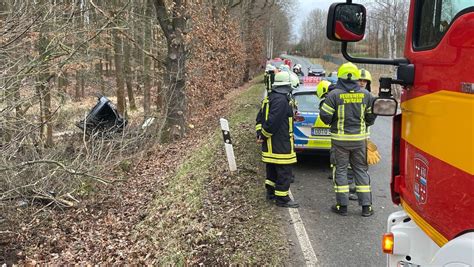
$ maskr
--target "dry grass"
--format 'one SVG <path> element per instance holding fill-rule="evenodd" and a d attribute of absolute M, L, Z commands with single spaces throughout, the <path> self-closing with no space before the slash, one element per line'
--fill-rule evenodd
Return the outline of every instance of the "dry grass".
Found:
<path fill-rule="evenodd" d="M 163 249 L 159 263 L 167 265 L 194 265 L 198 264 L 211 265 L 232 264 L 255 265 L 280 265 L 284 263 L 286 248 L 279 224 L 273 214 L 275 210 L 264 201 L 264 191 L 261 164 L 254 159 L 259 159 L 259 151 L 254 142 L 254 118 L 263 86 L 258 84 L 231 103 L 234 107 L 230 121 L 239 172 L 231 175 L 227 170 L 227 163 L 223 150 L 220 130 L 215 133 L 180 167 L 175 175 L 169 179 L 170 183 L 166 190 L 166 195 L 161 195 L 156 198 L 149 216 L 141 226 L 140 231 L 150 231 L 152 242 L 158 242 Z"/>

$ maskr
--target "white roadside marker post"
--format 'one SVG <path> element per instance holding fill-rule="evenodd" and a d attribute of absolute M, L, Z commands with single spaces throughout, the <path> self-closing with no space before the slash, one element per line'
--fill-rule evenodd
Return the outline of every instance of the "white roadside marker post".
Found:
<path fill-rule="evenodd" d="M 231 138 L 230 133 L 229 124 L 227 120 L 223 118 L 220 119 L 221 131 L 222 129 L 224 143 L 230 171 L 233 172 L 237 170 L 237 168 Z"/>

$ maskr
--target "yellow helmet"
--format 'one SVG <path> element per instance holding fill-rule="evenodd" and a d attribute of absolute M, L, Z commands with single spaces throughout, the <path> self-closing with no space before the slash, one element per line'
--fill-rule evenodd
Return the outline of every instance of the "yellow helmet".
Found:
<path fill-rule="evenodd" d="M 360 75 L 359 80 L 366 80 L 372 82 L 372 77 L 370 72 L 364 69 L 360 69 Z"/>
<path fill-rule="evenodd" d="M 349 62 L 349 63 L 342 64 L 338 70 L 338 78 L 345 79 L 354 80 L 358 80 L 359 78 L 359 70 L 355 64 Z"/>
<path fill-rule="evenodd" d="M 292 83 L 292 78 L 289 72 L 285 71 L 282 71 L 275 74 L 274 82 L 273 85 L 276 86 L 291 85 Z"/>
<path fill-rule="evenodd" d="M 316 91 L 316 96 L 317 94 L 318 98 L 322 98 L 322 96 L 328 92 L 328 88 L 331 84 L 332 83 L 326 80 L 322 80 L 318 85 Z"/>

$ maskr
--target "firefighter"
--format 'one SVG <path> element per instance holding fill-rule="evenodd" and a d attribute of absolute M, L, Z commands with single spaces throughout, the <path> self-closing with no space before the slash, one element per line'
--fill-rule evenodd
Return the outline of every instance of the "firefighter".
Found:
<path fill-rule="evenodd" d="M 328 92 L 332 91 L 335 87 L 336 86 L 329 81 L 325 80 L 323 80 L 318 84 L 316 92 L 317 95 L 320 100 L 319 108 L 321 109 L 322 105 L 323 104 Z M 354 200 L 354 201 L 358 200 L 357 196 L 355 193 L 356 189 L 355 189 L 353 172 L 350 166 L 348 166 L 348 170 L 347 174 L 348 180 L 348 184 L 350 185 L 349 200 Z M 333 171 L 333 175 L 332 173 L 328 178 L 334 180 L 334 174 L 335 166 L 334 153 L 335 152 L 330 152 L 330 167 Z M 317 124 L 322 120 L 319 116 L 315 124 Z M 332 147 L 331 146 L 331 151 L 332 151 Z"/>
<path fill-rule="evenodd" d="M 371 87 L 372 77 L 370 72 L 364 69 L 360 69 L 359 82 L 359 86 L 371 92 Z"/>
<path fill-rule="evenodd" d="M 304 76 L 304 73 L 302 71 L 302 66 L 299 64 L 295 64 L 293 67 L 293 72 L 299 76 Z"/>
<path fill-rule="evenodd" d="M 316 93 L 319 99 L 321 100 L 319 108 L 321 108 L 322 104 L 323 104 L 327 94 L 328 93 L 331 86 L 331 82 L 326 80 L 322 80 L 322 81 L 318 83 L 318 85 L 316 89 Z"/>
<path fill-rule="evenodd" d="M 290 104 L 292 88 L 292 78 L 289 72 L 283 71 L 276 74 L 274 83 L 271 91 L 267 98 L 263 100 L 261 108 L 257 116 L 257 123 L 256 127 L 257 133 L 257 143 L 262 144 L 262 160 L 266 165 L 266 179 L 265 184 L 267 192 L 267 199 L 271 200 L 275 200 L 276 205 L 282 207 L 296 208 L 300 205 L 289 197 L 289 191 L 290 183 L 292 176 L 292 164 L 297 163 L 296 154 L 294 150 L 293 131 L 293 111 Z"/>
<path fill-rule="evenodd" d="M 359 203 L 362 207 L 362 216 L 367 217 L 373 215 L 371 190 L 370 183 L 370 178 L 368 174 L 367 151 L 367 126 L 371 125 L 375 122 L 376 116 L 371 113 L 371 107 L 373 102 L 373 98 L 367 90 L 359 87 L 358 81 L 360 73 L 357 67 L 351 63 L 342 64 L 338 71 L 338 81 L 334 89 L 328 93 L 320 111 L 320 115 L 323 122 L 331 126 L 331 140 L 333 157 L 335 165 L 334 174 L 334 187 L 336 195 L 336 204 L 331 207 L 332 211 L 343 216 L 347 215 L 347 210 L 349 191 L 349 187 L 347 175 L 348 166 L 351 166 L 355 176 L 356 190 L 359 199 Z"/>

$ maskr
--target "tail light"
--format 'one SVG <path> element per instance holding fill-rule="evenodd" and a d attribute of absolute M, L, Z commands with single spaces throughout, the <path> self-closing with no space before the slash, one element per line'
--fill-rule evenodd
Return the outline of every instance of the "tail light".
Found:
<path fill-rule="evenodd" d="M 382 243 L 382 247 L 383 253 L 389 254 L 393 254 L 394 242 L 394 237 L 393 233 L 387 233 L 383 235 Z"/>
<path fill-rule="evenodd" d="M 301 122 L 305 121 L 305 118 L 298 113 L 296 113 L 294 119 L 295 122 Z"/>

